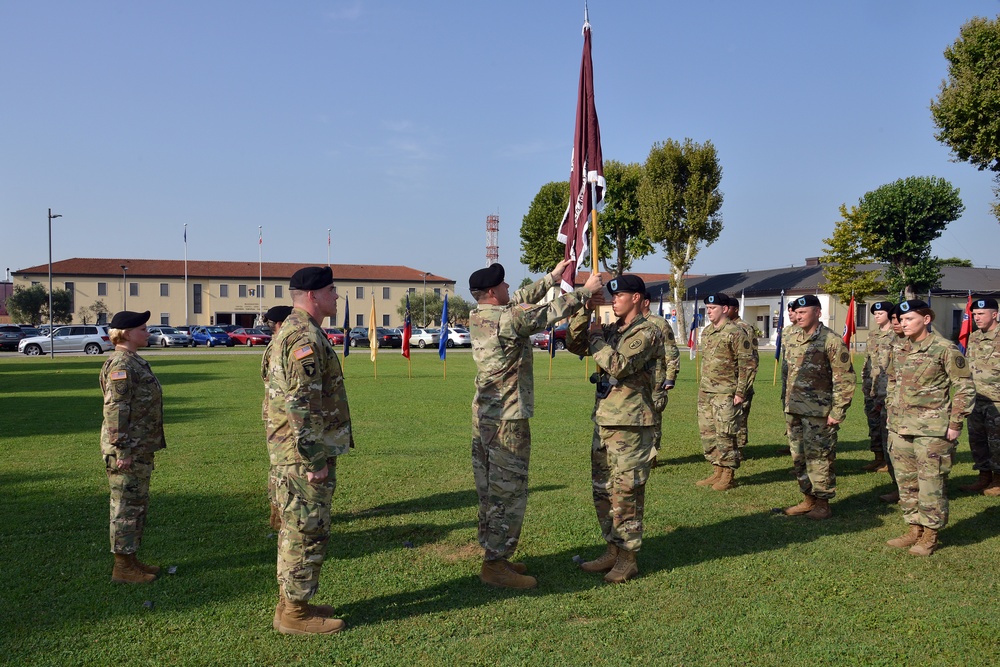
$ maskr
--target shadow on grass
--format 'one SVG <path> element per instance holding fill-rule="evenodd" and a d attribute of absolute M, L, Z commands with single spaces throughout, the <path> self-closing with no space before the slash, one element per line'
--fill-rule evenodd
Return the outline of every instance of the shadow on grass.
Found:
<path fill-rule="evenodd" d="M 996 537 L 997 533 L 996 526 L 1000 525 L 1000 506 L 991 506 L 976 515 L 954 523 L 945 528 L 942 532 L 944 546 L 961 546 L 979 543 L 988 539 Z"/>
<path fill-rule="evenodd" d="M 397 515 L 469 508 L 475 511 L 478 505 L 478 498 L 475 489 L 461 490 L 441 493 L 414 499 L 410 499 L 381 505 L 375 507 L 348 512 L 339 513 L 332 516 L 332 521 L 336 522 L 381 515 Z M 529 497 L 534 494 L 567 488 L 563 485 L 546 485 L 529 488 Z"/>

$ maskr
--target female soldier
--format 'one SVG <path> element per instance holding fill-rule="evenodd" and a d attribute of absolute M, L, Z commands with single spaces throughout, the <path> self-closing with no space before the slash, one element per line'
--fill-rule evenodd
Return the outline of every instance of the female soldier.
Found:
<path fill-rule="evenodd" d="M 136 553 L 140 545 L 147 511 L 150 476 L 153 469 L 154 452 L 165 447 L 161 386 L 146 362 L 137 353 L 138 348 L 147 346 L 149 335 L 146 325 L 151 312 L 120 311 L 110 322 L 110 338 L 116 349 L 102 367 L 100 382 L 104 397 L 101 445 L 111 492 L 110 513 L 110 542 L 115 561 L 111 581 L 121 583 L 146 583 L 155 580 L 160 571 L 160 567 L 147 565 L 137 560 Z"/>
<path fill-rule="evenodd" d="M 908 533 L 887 543 L 892 547 L 908 548 L 911 554 L 928 557 L 936 550 L 938 531 L 948 523 L 948 502 L 945 483 L 950 471 L 957 441 L 964 421 L 971 410 L 975 397 L 975 389 L 964 357 L 954 344 L 928 329 L 935 315 L 924 301 L 908 300 L 898 305 L 899 320 L 907 341 L 893 351 L 887 370 L 887 401 L 889 428 L 889 450 L 897 482 L 904 521 L 911 527 Z"/>

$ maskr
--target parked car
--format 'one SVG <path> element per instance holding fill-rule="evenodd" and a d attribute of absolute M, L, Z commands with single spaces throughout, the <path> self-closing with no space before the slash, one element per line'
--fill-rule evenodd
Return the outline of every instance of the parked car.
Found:
<path fill-rule="evenodd" d="M 343 329 L 336 327 L 330 327 L 324 329 L 328 339 L 333 345 L 343 345 L 345 335 Z"/>
<path fill-rule="evenodd" d="M 174 327 L 178 332 L 186 334 L 190 337 L 192 327 L 188 325 L 182 325 Z"/>
<path fill-rule="evenodd" d="M 556 326 L 553 332 L 553 336 L 555 340 L 554 346 L 556 351 L 564 350 L 566 346 L 566 336 L 568 328 L 568 323 L 564 322 Z M 532 345 L 544 349 L 548 349 L 550 336 L 547 330 L 531 336 Z"/>
<path fill-rule="evenodd" d="M 200 343 L 209 347 L 220 345 L 231 347 L 235 346 L 235 341 L 226 334 L 221 328 L 214 326 L 193 326 L 191 330 L 192 346 L 197 347 Z"/>
<path fill-rule="evenodd" d="M 265 345 L 271 341 L 271 336 L 258 329 L 238 328 L 228 333 L 229 337 L 237 343 L 243 345 L 249 346 L 260 345 Z"/>
<path fill-rule="evenodd" d="M 18 343 L 27 336 L 21 327 L 13 325 L 0 325 L 0 349 L 5 349 L 14 350 L 18 349 Z"/>
<path fill-rule="evenodd" d="M 380 327 L 376 329 L 376 346 L 381 348 L 383 347 L 398 348 L 402 347 L 402 338 L 400 334 L 392 329 Z"/>
<path fill-rule="evenodd" d="M 49 336 L 41 336 L 25 338 L 18 343 L 18 351 L 30 356 L 37 356 L 49 353 L 52 348 L 56 352 L 83 352 L 87 354 L 96 355 L 112 350 L 115 346 L 111 343 L 107 327 L 94 325 L 75 325 L 56 328 L 53 333 L 51 349 Z"/>
<path fill-rule="evenodd" d="M 148 343 L 149 347 L 158 346 L 162 347 L 175 346 L 187 347 L 193 343 L 189 335 L 169 326 L 158 325 L 147 327 L 150 335 Z"/>
<path fill-rule="evenodd" d="M 237 330 L 243 328 L 238 325 L 232 324 L 226 324 L 224 325 L 216 325 L 221 329 L 228 334 L 230 334 Z"/>
<path fill-rule="evenodd" d="M 441 332 L 437 329 L 421 329 L 413 329 L 409 341 L 410 347 L 415 346 L 422 349 L 428 346 L 434 347 L 438 346 Z"/>
<path fill-rule="evenodd" d="M 24 333 L 26 337 L 37 336 L 42 335 L 41 331 L 37 328 L 33 326 L 29 325 L 17 325 Z"/>
<path fill-rule="evenodd" d="M 368 327 L 353 327 L 349 333 L 350 347 L 367 346 L 370 344 L 368 336 Z"/>
<path fill-rule="evenodd" d="M 450 348 L 455 347 L 471 347 L 471 335 L 468 330 L 460 327 L 448 328 L 448 338 L 446 342 L 446 347 Z"/>

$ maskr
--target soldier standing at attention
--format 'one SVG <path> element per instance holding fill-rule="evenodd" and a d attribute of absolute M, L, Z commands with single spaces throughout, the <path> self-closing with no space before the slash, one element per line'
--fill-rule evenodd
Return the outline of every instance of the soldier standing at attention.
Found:
<path fill-rule="evenodd" d="M 899 505 L 910 532 L 887 542 L 891 547 L 908 548 L 911 554 L 929 557 L 938 547 L 938 531 L 947 524 L 949 510 L 946 486 L 963 420 L 969 415 L 976 397 L 976 390 L 965 358 L 953 343 L 928 329 L 935 313 L 921 300 L 909 300 L 899 304 L 900 320 L 907 342 L 895 351 L 887 368 L 890 436 L 889 451 L 895 471 L 900 496 Z"/>
<path fill-rule="evenodd" d="M 559 280 L 569 260 L 558 263 L 554 271 L 535 283 L 509 295 L 503 266 L 497 263 L 473 273 L 469 281 L 471 293 L 478 305 L 469 315 L 473 357 L 477 365 L 476 392 L 472 406 L 473 431 L 472 444 L 472 465 L 479 502 L 478 519 L 478 539 L 485 552 L 479 579 L 488 585 L 523 589 L 536 587 L 536 578 L 526 575 L 525 564 L 509 562 L 518 544 L 527 502 L 527 486 L 531 439 L 528 419 L 533 416 L 533 352 L 530 336 L 579 310 L 590 296 L 601 289 L 600 273 L 593 273 L 583 287 L 559 297 L 547 304 L 536 305 Z"/>
<path fill-rule="evenodd" d="M 728 490 L 734 486 L 734 472 L 740 465 L 740 454 L 737 443 L 741 405 L 749 391 L 753 366 L 753 347 L 743 330 L 727 319 L 728 296 L 719 293 L 705 297 L 706 313 L 709 323 L 703 330 L 700 343 L 702 358 L 700 385 L 698 399 L 698 422 L 705 458 L 714 466 L 710 477 L 697 481 L 696 486 L 710 486 L 715 490 Z"/>
<path fill-rule="evenodd" d="M 885 450 L 887 458 L 888 470 L 892 480 L 893 488 L 891 492 L 878 496 L 881 501 L 891 504 L 898 503 L 900 498 L 891 456 L 889 456 L 888 445 L 892 438 L 892 431 L 893 425 L 888 417 L 889 409 L 887 391 L 889 362 L 898 349 L 907 343 L 907 339 L 903 332 L 899 317 L 899 305 L 892 307 L 889 313 L 889 321 L 892 335 L 883 340 L 878 350 L 877 373 L 873 379 L 873 388 L 876 393 L 876 403 L 881 405 L 885 420 L 886 435 Z"/>
<path fill-rule="evenodd" d="M 306 267 L 294 273 L 288 285 L 294 308 L 272 340 L 268 372 L 268 402 L 267 435 L 270 460 L 276 484 L 276 501 L 282 511 L 277 554 L 277 577 L 280 593 L 272 625 L 283 634 L 331 634 L 344 629 L 344 621 L 332 617 L 334 609 L 328 605 L 314 606 L 308 603 L 318 590 L 320 573 L 330 538 L 330 508 L 336 484 L 337 457 L 346 454 L 353 445 L 350 414 L 340 361 L 319 323 L 326 317 L 336 317 L 338 296 L 330 267 Z"/>
<path fill-rule="evenodd" d="M 972 316 L 978 329 L 969 336 L 967 356 L 976 391 L 974 407 L 968 418 L 968 436 L 975 470 L 979 471 L 979 477 L 973 484 L 961 487 L 962 491 L 975 492 L 994 497 L 1000 496 L 1000 400 L 1000 341 L 998 321 L 998 302 L 992 298 L 979 298 L 972 301 Z"/>
<path fill-rule="evenodd" d="M 136 553 L 141 545 L 148 508 L 150 479 L 154 466 L 154 453 L 166 447 L 163 426 L 162 388 L 146 361 L 137 354 L 137 350 L 147 346 L 149 335 L 146 325 L 151 312 L 120 311 L 111 319 L 109 335 L 116 348 L 103 365 L 100 375 L 100 383 L 104 399 L 101 447 L 110 488 L 110 542 L 114 560 L 112 581 L 119 583 L 147 583 L 156 579 L 162 568 L 143 563 L 137 559 Z"/>
<path fill-rule="evenodd" d="M 752 357 L 749 368 L 749 376 L 747 393 L 744 397 L 737 412 L 738 421 L 737 444 L 741 460 L 744 458 L 743 451 L 748 443 L 748 421 L 754 394 L 754 384 L 759 364 L 759 344 L 755 327 L 739 317 L 739 300 L 732 297 L 728 297 L 726 312 L 727 318 L 744 332 L 752 347 Z"/>
<path fill-rule="evenodd" d="M 795 300 L 798 329 L 786 338 L 784 345 L 788 369 L 785 403 L 786 420 L 795 474 L 803 495 L 803 502 L 783 510 L 788 516 L 805 515 L 814 520 L 828 519 L 832 514 L 828 503 L 835 495 L 835 477 L 834 464 L 839 424 L 844 420 L 855 390 L 856 378 L 849 353 L 841 338 L 820 322 L 821 306 L 816 295 L 806 295 Z"/>
<path fill-rule="evenodd" d="M 643 279 L 634 275 L 621 275 L 608 282 L 616 321 L 608 325 L 590 321 L 590 310 L 600 304 L 601 298 L 593 299 L 570 320 L 567 332 L 567 349 L 576 354 L 593 356 L 597 370 L 590 380 L 596 384 L 595 406 L 592 418 L 595 424 L 591 453 L 593 500 L 602 535 L 607 544 L 605 554 L 580 566 L 586 572 L 607 572 L 603 580 L 608 583 L 621 583 L 638 575 L 636 555 L 642 543 L 645 487 L 649 474 L 652 448 L 655 442 L 656 420 L 654 406 L 658 401 L 665 402 L 664 377 L 656 375 L 662 369 L 663 345 L 659 332 L 641 313 L 645 289 Z"/>
<path fill-rule="evenodd" d="M 660 331 L 664 349 L 663 368 L 662 401 L 654 405 L 656 420 L 655 443 L 652 450 L 651 467 L 657 467 L 657 456 L 660 448 L 662 436 L 662 414 L 667 404 L 668 396 L 667 392 L 675 386 L 676 378 L 679 372 L 679 353 L 673 329 L 668 321 L 664 318 L 651 312 L 650 307 L 652 300 L 651 294 L 647 291 L 644 296 L 642 310 L 642 315 Z"/>
<path fill-rule="evenodd" d="M 262 405 L 262 418 L 266 425 L 268 417 L 268 377 L 271 353 L 273 341 L 280 330 L 281 325 L 292 310 L 292 306 L 273 306 L 263 316 L 264 321 L 268 323 L 272 331 L 272 338 L 264 349 L 261 366 L 261 375 L 264 385 L 264 397 Z M 280 531 L 281 527 L 280 509 L 277 503 L 275 490 L 276 486 L 276 479 L 274 473 L 273 466 L 270 466 L 268 476 L 268 495 L 270 507 L 270 515 L 269 524 L 276 531 Z"/>
<path fill-rule="evenodd" d="M 885 427 L 886 420 L 884 403 L 879 403 L 875 386 L 876 378 L 884 369 L 878 367 L 879 348 L 889 342 L 894 335 L 889 318 L 889 313 L 896 305 L 890 301 L 879 301 L 872 304 L 870 311 L 877 328 L 869 331 L 866 347 L 866 357 L 862 372 L 862 385 L 864 397 L 864 411 L 867 419 L 869 430 L 870 449 L 874 455 L 874 461 L 862 467 L 864 471 L 889 472 L 888 458 L 885 453 L 887 434 Z"/>

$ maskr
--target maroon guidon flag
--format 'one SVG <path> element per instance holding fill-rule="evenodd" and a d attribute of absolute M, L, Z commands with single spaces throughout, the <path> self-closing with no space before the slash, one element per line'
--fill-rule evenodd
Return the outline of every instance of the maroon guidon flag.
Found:
<path fill-rule="evenodd" d="M 570 200 L 558 233 L 558 240 L 565 245 L 564 259 L 575 260 L 564 272 L 562 278 L 562 289 L 567 292 L 574 290 L 575 274 L 589 256 L 591 215 L 593 210 L 602 211 L 605 185 L 599 127 L 594 98 L 593 74 L 590 25 L 585 13 L 583 29 L 584 43 L 581 67 L 570 178 Z"/>

